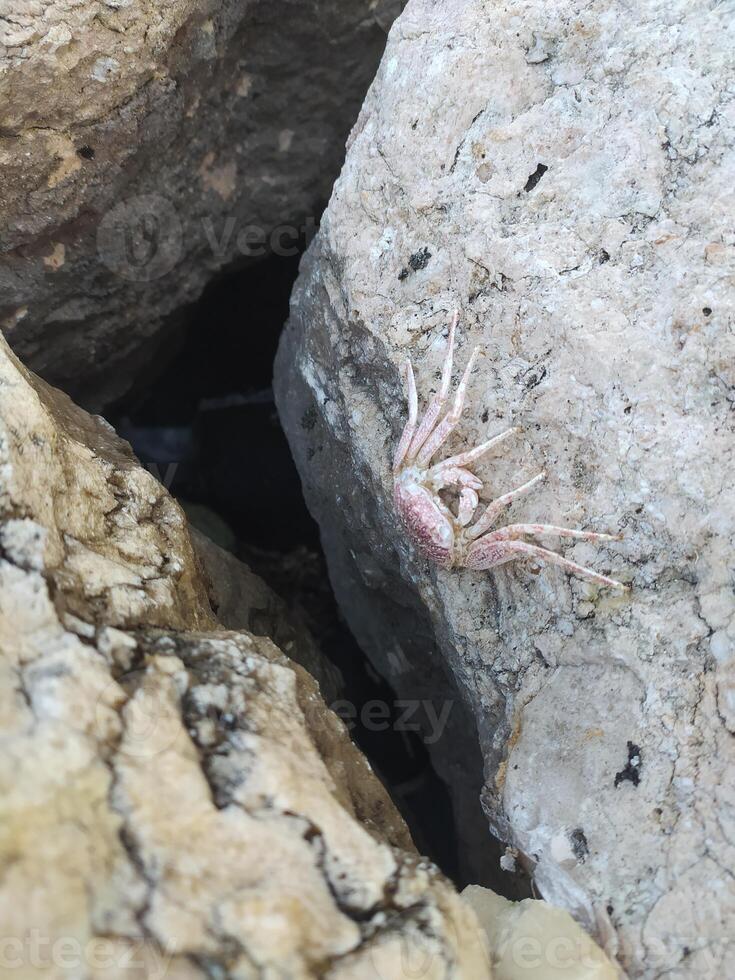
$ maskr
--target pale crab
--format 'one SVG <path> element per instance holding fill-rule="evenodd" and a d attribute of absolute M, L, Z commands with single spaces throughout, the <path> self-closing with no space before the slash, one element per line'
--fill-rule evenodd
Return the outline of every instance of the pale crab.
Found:
<path fill-rule="evenodd" d="M 539 524 L 513 524 L 491 531 L 492 526 L 506 507 L 545 478 L 545 472 L 541 472 L 519 487 L 504 494 L 487 505 L 477 520 L 472 523 L 484 483 L 469 469 L 498 444 L 519 430 L 513 426 L 476 447 L 459 453 L 432 465 L 431 461 L 460 421 L 470 374 L 480 350 L 475 348 L 460 380 L 452 406 L 440 420 L 450 388 L 455 334 L 460 315 L 457 311 L 451 323 L 439 390 L 428 405 L 422 421 L 418 423 L 418 398 L 411 359 L 407 359 L 403 368 L 408 400 L 408 419 L 394 456 L 394 501 L 397 512 L 418 549 L 426 558 L 445 568 L 491 569 L 516 559 L 530 559 L 539 564 L 552 563 L 604 586 L 627 589 L 625 585 L 527 540 L 546 535 L 592 541 L 622 540 L 620 536 Z M 442 490 L 456 491 L 459 502 L 456 515 L 439 495 Z"/>

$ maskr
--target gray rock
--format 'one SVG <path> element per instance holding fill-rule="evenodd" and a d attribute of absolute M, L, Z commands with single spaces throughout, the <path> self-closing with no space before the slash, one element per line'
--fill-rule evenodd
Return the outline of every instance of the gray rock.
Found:
<path fill-rule="evenodd" d="M 350 139 L 348 157 L 318 237 L 303 263 L 277 365 L 277 398 L 311 509 L 321 524 L 335 588 L 356 635 L 401 696 L 461 697 L 476 725 L 460 713 L 433 752 L 459 799 L 472 781 L 478 741 L 484 758 L 484 804 L 492 828 L 533 872 L 542 895 L 571 911 L 635 977 L 719 977 L 735 974 L 735 724 L 734 467 L 735 343 L 735 240 L 731 222 L 735 119 L 732 10 L 702 1 L 630 6 L 614 0 L 579 8 L 536 1 L 505 8 L 475 0 L 412 0 L 393 28 L 379 73 Z M 448 449 L 465 448 L 515 422 L 523 433 L 477 467 L 489 496 L 501 494 L 546 467 L 548 480 L 512 507 L 509 518 L 624 533 L 624 544 L 605 548 L 578 543 L 564 553 L 633 585 L 626 597 L 551 569 L 512 564 L 490 573 L 438 569 L 421 560 L 393 513 L 390 459 L 407 414 L 398 369 L 407 355 L 412 357 L 423 402 L 435 388 L 445 344 L 442 333 L 456 305 L 462 308 L 457 371 L 478 342 L 486 352 L 471 378 L 467 410 Z M 470 864 L 483 843 L 467 833 Z"/>
<path fill-rule="evenodd" d="M 166 4 L 54 0 L 0 5 L 0 227 L 0 328 L 31 367 L 95 407 L 115 399 L 146 366 L 156 345 L 166 341 L 165 318 L 196 298 L 215 272 L 236 261 L 253 262 L 263 254 L 296 254 L 296 240 L 310 237 L 344 155 L 344 141 L 383 51 L 386 29 L 403 4 L 394 0 L 174 0 Z M 244 329 L 258 330 L 256 310 Z"/>

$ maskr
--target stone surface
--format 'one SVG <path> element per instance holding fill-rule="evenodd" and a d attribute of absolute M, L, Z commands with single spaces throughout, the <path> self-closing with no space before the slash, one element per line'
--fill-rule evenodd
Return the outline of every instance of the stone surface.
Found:
<path fill-rule="evenodd" d="M 279 409 L 328 550 L 333 583 L 352 628 L 401 696 L 451 697 L 457 691 L 476 719 L 449 730 L 433 751 L 451 785 L 464 786 L 478 735 L 485 767 L 484 803 L 492 828 L 533 872 L 541 894 L 572 912 L 635 977 L 721 977 L 735 973 L 735 716 L 734 473 L 735 247 L 731 218 L 735 120 L 732 10 L 700 0 L 631 6 L 612 0 L 584 5 L 412 0 L 392 31 L 380 70 L 350 139 L 348 157 L 317 239 L 303 263 L 277 365 Z M 508 565 L 492 573 L 440 570 L 419 559 L 392 512 L 390 459 L 407 414 L 398 369 L 410 354 L 424 401 L 435 388 L 454 306 L 463 308 L 456 371 L 477 342 L 485 351 L 470 381 L 467 410 L 448 450 L 473 445 L 514 421 L 523 433 L 477 467 L 489 494 L 504 492 L 547 467 L 548 481 L 513 507 L 508 518 L 623 532 L 624 543 L 606 549 L 579 543 L 564 553 L 632 584 L 626 597 L 566 576 L 561 570 Z"/>
<path fill-rule="evenodd" d="M 474 914 L 435 868 L 416 854 L 400 816 L 335 714 L 327 710 L 313 679 L 265 637 L 221 628 L 212 613 L 206 580 L 195 555 L 182 511 L 103 421 L 89 416 L 25 370 L 0 341 L 0 907 L 2 972 L 23 977 L 259 977 L 408 978 L 414 962 L 424 962 L 429 977 L 490 977 L 486 950 Z"/>
<path fill-rule="evenodd" d="M 494 980 L 509 980 L 521 976 L 534 980 L 614 980 L 620 977 L 620 972 L 568 912 L 550 906 L 545 901 L 529 899 L 518 902 L 511 902 L 485 888 L 472 885 L 463 890 L 462 897 L 475 911 L 487 937 Z"/>
<path fill-rule="evenodd" d="M 340 672 L 321 652 L 300 611 L 291 609 L 267 584 L 246 565 L 195 529 L 190 527 L 191 539 L 209 585 L 210 602 L 219 623 L 229 630 L 245 630 L 258 636 L 269 637 L 289 658 L 302 666 L 316 679 L 325 702 L 330 705 L 342 696 L 344 683 Z"/>
<path fill-rule="evenodd" d="M 269 252 L 295 254 L 295 241 L 311 234 L 343 159 L 345 139 L 376 68 L 390 23 L 402 6 L 401 0 L 177 0 L 164 4 L 119 0 L 3 0 L 0 4 L 0 216 L 0 327 L 28 365 L 93 405 L 111 401 L 146 367 L 166 316 L 196 298 L 213 273 L 229 263 Z M 256 311 L 246 329 L 259 329 Z"/>

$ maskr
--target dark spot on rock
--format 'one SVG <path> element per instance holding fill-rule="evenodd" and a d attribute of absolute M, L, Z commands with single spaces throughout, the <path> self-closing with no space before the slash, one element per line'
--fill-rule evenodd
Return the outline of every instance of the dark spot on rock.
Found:
<path fill-rule="evenodd" d="M 709 307 L 705 307 L 701 310 L 705 316 L 710 316 L 713 310 Z"/>
<path fill-rule="evenodd" d="M 598 260 L 600 264 L 604 264 L 610 260 L 610 255 L 604 248 L 599 251 Z"/>
<path fill-rule="evenodd" d="M 582 828 L 575 828 L 570 835 L 570 840 L 572 845 L 572 849 L 575 855 L 580 862 L 584 862 L 589 853 L 589 849 L 587 840 Z"/>
<path fill-rule="evenodd" d="M 425 269 L 428 264 L 431 257 L 431 252 L 425 246 L 414 253 L 408 261 L 408 266 L 402 269 L 398 277 L 400 279 L 405 279 L 412 272 L 417 272 L 421 269 Z"/>
<path fill-rule="evenodd" d="M 547 172 L 548 168 L 545 164 L 539 163 L 535 171 L 529 176 L 524 188 L 527 193 L 534 189 L 544 174 Z"/>
<path fill-rule="evenodd" d="M 310 842 L 315 839 L 318 839 L 321 835 L 317 828 L 313 825 L 310 825 L 303 833 L 303 838 L 305 841 Z"/>
<path fill-rule="evenodd" d="M 624 413 L 627 414 L 629 414 L 632 410 L 632 405 L 626 405 L 624 409 Z"/>
<path fill-rule="evenodd" d="M 417 271 L 426 267 L 429 261 L 432 256 L 427 247 L 424 247 L 412 255 L 409 261 L 409 265 L 413 271 Z"/>
<path fill-rule="evenodd" d="M 528 392 L 529 391 L 541 383 L 546 376 L 547 372 L 545 367 L 541 365 L 540 369 L 529 369 L 524 378 L 524 386 Z"/>
<path fill-rule="evenodd" d="M 481 416 L 481 420 L 483 423 L 487 423 L 489 419 L 489 413 L 488 409 L 485 409 L 482 414 Z"/>
<path fill-rule="evenodd" d="M 622 782 L 628 781 L 632 782 L 634 786 L 638 786 L 640 782 L 640 773 L 642 766 L 642 759 L 640 747 L 631 741 L 627 742 L 628 759 L 624 768 L 616 774 L 613 785 L 617 788 Z"/>
<path fill-rule="evenodd" d="M 426 246 L 411 255 L 407 266 L 402 269 L 398 276 L 399 280 L 403 281 L 409 276 L 411 272 L 415 272 L 424 269 L 433 255 Z"/>
<path fill-rule="evenodd" d="M 606 907 L 607 915 L 612 916 L 614 912 L 614 908 L 612 904 L 608 904 Z"/>
<path fill-rule="evenodd" d="M 86 144 L 76 149 L 79 156 L 87 160 L 93 159 L 95 155 L 95 150 L 90 146 Z"/>
<path fill-rule="evenodd" d="M 301 420 L 301 427 L 306 431 L 312 431 L 317 422 L 317 413 L 314 406 L 311 406 L 304 411 Z"/>

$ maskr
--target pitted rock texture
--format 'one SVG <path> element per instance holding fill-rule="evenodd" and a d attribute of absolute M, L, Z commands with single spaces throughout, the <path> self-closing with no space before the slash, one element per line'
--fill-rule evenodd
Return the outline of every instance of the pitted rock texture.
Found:
<path fill-rule="evenodd" d="M 269 637 L 292 660 L 304 667 L 318 683 L 321 694 L 327 704 L 332 704 L 344 695 L 344 681 L 340 672 L 323 654 L 308 627 L 300 610 L 291 608 L 257 575 L 245 564 L 194 528 L 190 527 L 191 540 L 207 580 L 210 603 L 220 624 L 229 630 L 244 630 L 255 635 Z"/>
<path fill-rule="evenodd" d="M 518 852 L 545 898 L 572 911 L 634 977 L 719 977 L 735 974 L 735 687 L 735 438 L 735 239 L 731 222 L 735 119 L 732 11 L 698 0 L 633 6 L 610 0 L 585 5 L 411 0 L 392 30 L 380 70 L 350 139 L 350 151 L 317 239 L 302 266 L 276 368 L 279 409 L 299 465 L 310 506 L 322 525 L 335 587 L 355 633 L 404 697 L 435 683 L 434 698 L 456 688 L 473 713 L 485 762 L 484 803 L 493 831 Z M 465 415 L 446 452 L 467 448 L 514 422 L 523 434 L 477 467 L 491 499 L 547 468 L 548 480 L 514 505 L 505 522 L 536 521 L 624 533 L 622 545 L 566 547 L 565 554 L 633 585 L 626 596 L 568 577 L 561 570 L 512 564 L 490 573 L 439 570 L 420 560 L 393 513 L 390 459 L 407 415 L 398 369 L 407 355 L 413 359 L 423 405 L 436 388 L 453 308 L 462 307 L 456 375 L 478 342 L 485 352 L 471 378 Z M 452 780 L 458 746 L 476 738 L 470 728 L 436 745 L 437 762 Z"/>
<path fill-rule="evenodd" d="M 326 708 L 314 680 L 265 637 L 222 629 L 215 619 L 182 511 L 102 420 L 90 417 L 23 368 L 2 341 L 0 357 L 0 911 L 3 972 L 13 976 L 176 977 L 401 978 L 419 961 L 434 978 L 490 977 L 489 961 L 476 918 L 438 871 L 414 852 L 406 827 L 339 719 Z"/>
<path fill-rule="evenodd" d="M 0 327 L 29 366 L 95 407 L 112 401 L 146 368 L 167 317 L 195 299 L 214 272 L 236 261 L 255 261 L 266 253 L 295 254 L 297 244 L 312 235 L 344 156 L 344 143 L 378 63 L 388 27 L 402 6 L 401 0 L 178 0 L 166 3 L 89 0 L 24 0 L 0 3 Z M 246 329 L 259 329 L 256 314 Z"/>

